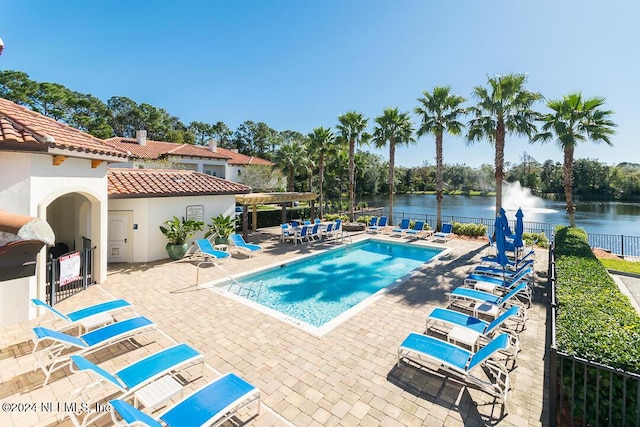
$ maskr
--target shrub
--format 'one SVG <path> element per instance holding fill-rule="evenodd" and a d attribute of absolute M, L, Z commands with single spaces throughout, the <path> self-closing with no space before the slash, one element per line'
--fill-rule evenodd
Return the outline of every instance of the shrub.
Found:
<path fill-rule="evenodd" d="M 557 314 L 556 339 L 558 350 L 581 358 L 627 371 L 640 372 L 640 317 L 628 300 L 620 291 L 601 263 L 596 259 L 589 246 L 586 233 L 580 229 L 564 227 L 556 231 L 556 297 L 558 305 Z M 566 375 L 563 390 L 570 398 L 573 413 L 589 423 L 594 420 L 596 408 L 601 414 L 607 414 L 610 408 L 616 418 L 613 423 L 619 422 L 622 411 L 622 391 L 625 387 L 623 376 L 613 375 L 609 391 L 608 374 L 601 381 L 601 396 L 597 396 L 596 380 L 599 373 L 593 368 L 576 375 L 576 390 L 581 390 L 586 379 L 585 397 L 581 393 L 571 396 L 571 375 Z M 637 386 L 627 388 L 627 398 L 634 401 L 626 404 L 626 419 L 636 419 Z M 587 413 L 581 413 L 585 398 L 587 403 L 599 401 L 600 405 L 587 405 Z M 608 393 L 612 394 L 614 407 L 608 408 Z"/>
<path fill-rule="evenodd" d="M 487 231 L 487 227 L 482 224 L 468 223 L 464 223 L 452 222 L 453 228 L 452 230 L 454 234 L 468 236 L 484 236 Z"/>
<path fill-rule="evenodd" d="M 583 230 L 565 227 L 558 230 L 556 234 L 556 270 L 557 274 L 556 291 L 558 303 L 557 336 L 558 348 L 562 351 L 607 365 L 640 373 L 640 317 L 601 264 L 594 256 L 589 245 L 586 234 Z"/>
<path fill-rule="evenodd" d="M 356 219 L 356 222 L 366 224 L 368 225 L 371 220 L 371 218 L 374 216 L 369 215 L 367 216 L 361 216 Z"/>
<path fill-rule="evenodd" d="M 548 248 L 550 243 L 544 232 L 536 233 L 531 233 L 525 232 L 522 236 L 523 241 L 525 244 L 530 246 L 535 244 L 537 246 L 544 248 Z"/>
<path fill-rule="evenodd" d="M 344 222 L 348 221 L 348 216 L 343 214 L 327 214 L 326 213 L 325 218 L 327 221 L 334 221 L 338 219 L 340 219 Z"/>

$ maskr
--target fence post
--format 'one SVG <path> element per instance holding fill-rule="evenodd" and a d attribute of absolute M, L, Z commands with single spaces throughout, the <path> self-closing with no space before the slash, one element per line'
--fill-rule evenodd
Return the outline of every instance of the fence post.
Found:
<path fill-rule="evenodd" d="M 621 255 L 624 259 L 624 235 L 621 235 Z"/>
<path fill-rule="evenodd" d="M 50 284 L 51 282 L 50 289 L 51 294 L 50 297 L 50 305 L 53 306 L 56 304 L 56 275 L 57 277 L 56 271 L 57 259 L 52 258 L 51 261 L 51 269 Z"/>

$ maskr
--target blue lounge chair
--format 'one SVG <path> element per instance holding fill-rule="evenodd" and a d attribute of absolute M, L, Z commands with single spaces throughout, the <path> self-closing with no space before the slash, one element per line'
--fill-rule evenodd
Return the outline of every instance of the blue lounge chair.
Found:
<path fill-rule="evenodd" d="M 483 320 L 456 311 L 440 308 L 435 308 L 428 316 L 426 322 L 426 331 L 435 331 L 448 337 L 450 342 L 452 338 L 461 337 L 463 342 L 471 346 L 473 351 L 483 346 L 492 338 L 501 331 L 505 332 L 509 335 L 510 341 L 509 349 L 505 352 L 508 358 L 513 358 L 515 367 L 517 355 L 520 350 L 520 344 L 518 336 L 515 329 L 510 329 L 507 325 L 509 319 L 519 317 L 520 307 L 513 306 L 491 322 L 487 322 Z M 446 325 L 443 329 L 442 325 Z"/>
<path fill-rule="evenodd" d="M 518 294 L 526 291 L 526 283 L 521 283 L 513 288 L 506 294 L 501 296 L 465 287 L 459 287 L 453 290 L 449 297 L 449 308 L 458 308 L 472 312 L 473 316 L 486 315 L 495 318 L 499 316 L 501 312 L 515 305 L 521 307 L 520 313 L 519 322 L 524 323 L 527 317 L 526 308 L 523 302 L 517 298 Z"/>
<path fill-rule="evenodd" d="M 290 224 L 281 224 L 281 241 L 283 242 L 287 240 L 293 240 L 295 237 L 295 231 L 288 225 Z"/>
<path fill-rule="evenodd" d="M 133 308 L 128 302 L 122 299 L 110 301 L 90 306 L 65 314 L 39 299 L 31 299 L 32 303 L 36 306 L 45 308 L 51 313 L 68 323 L 62 330 L 65 330 L 76 326 L 80 326 L 80 333 L 97 327 L 105 325 L 113 322 L 112 314 L 116 312 Z"/>
<path fill-rule="evenodd" d="M 405 231 L 405 234 L 409 237 L 413 237 L 418 238 L 422 235 L 428 235 L 430 230 L 424 230 L 425 222 L 426 221 L 416 221 L 416 222 L 413 229 L 409 229 Z"/>
<path fill-rule="evenodd" d="M 516 269 L 512 266 L 505 266 L 504 268 L 500 266 L 482 265 L 478 265 L 472 270 L 472 274 L 485 275 L 495 277 L 503 277 L 512 278 L 527 268 L 533 268 L 534 260 L 527 260 L 519 264 L 521 265 Z"/>
<path fill-rule="evenodd" d="M 474 353 L 447 342 L 423 334 L 411 333 L 402 343 L 398 350 L 398 367 L 402 358 L 412 361 L 422 365 L 421 361 L 428 362 L 442 368 L 436 372 L 444 371 L 448 376 L 452 376 L 489 394 L 494 397 L 502 400 L 505 414 L 508 413 L 507 395 L 510 387 L 507 368 L 499 361 L 490 359 L 498 352 L 507 350 L 509 343 L 509 338 L 507 334 L 499 335 L 478 351 Z M 489 371 L 486 379 L 474 374 L 479 367 Z"/>
<path fill-rule="evenodd" d="M 210 258 L 217 259 L 221 259 L 229 257 L 230 253 L 224 251 L 216 250 L 213 247 L 211 243 L 208 239 L 199 239 L 195 241 L 198 249 L 193 255 L 202 255 Z"/>
<path fill-rule="evenodd" d="M 328 239 L 334 237 L 334 225 L 336 225 L 332 222 L 328 224 L 325 229 L 321 231 L 321 237 L 325 237 Z"/>
<path fill-rule="evenodd" d="M 338 233 L 342 239 L 344 236 L 344 231 L 342 227 L 342 220 L 340 219 L 336 219 L 334 229 L 334 237 L 338 237 Z"/>
<path fill-rule="evenodd" d="M 37 347 L 41 342 L 48 341 L 52 342 L 49 346 L 45 346 L 36 356 L 36 369 L 41 368 L 45 376 L 44 386 L 48 382 L 50 375 L 57 370 L 66 366 L 70 363 L 71 350 L 76 354 L 87 354 L 107 346 L 126 340 L 130 340 L 136 335 L 151 331 L 157 331 L 157 326 L 147 318 L 141 316 L 120 321 L 94 330 L 77 337 L 43 327 L 33 327 L 34 336 L 34 343 Z"/>
<path fill-rule="evenodd" d="M 367 225 L 367 232 L 376 232 L 377 222 L 378 224 L 378 218 L 374 216 L 372 216 L 368 224 Z"/>
<path fill-rule="evenodd" d="M 297 244 L 298 240 L 302 244 L 306 239 L 307 243 L 309 241 L 308 232 L 309 226 L 305 225 L 301 227 L 300 231 L 296 233 L 296 235 L 294 239 L 294 244 Z"/>
<path fill-rule="evenodd" d="M 434 239 L 432 240 L 437 241 L 446 242 L 451 237 L 453 228 L 453 225 L 449 223 L 442 224 L 442 228 L 440 232 L 437 232 L 433 234 Z"/>
<path fill-rule="evenodd" d="M 233 245 L 232 250 L 236 251 L 241 252 L 249 256 L 252 256 L 263 249 L 261 246 L 254 244 L 250 244 L 245 241 L 241 234 L 233 234 L 229 237 Z"/>
<path fill-rule="evenodd" d="M 381 216 L 383 217 L 380 217 L 376 225 L 370 226 L 369 226 L 367 230 L 368 232 L 372 232 L 379 233 L 379 232 L 387 227 L 387 222 L 388 218 L 385 216 Z"/>
<path fill-rule="evenodd" d="M 89 410 L 77 413 L 69 413 L 75 425 L 86 426 L 104 413 L 93 410 L 99 401 L 90 396 L 93 389 L 106 387 L 115 387 L 121 394 L 121 399 L 134 393 L 134 405 L 138 406 L 138 398 L 136 391 L 143 389 L 149 393 L 153 393 L 157 401 L 161 402 L 182 391 L 183 386 L 174 376 L 200 364 L 204 375 L 204 356 L 186 344 L 178 344 L 146 357 L 112 374 L 99 367 L 78 354 L 71 356 L 71 372 L 85 372 L 89 377 L 87 383 L 72 392 L 68 400 L 69 403 L 78 402 L 78 408 L 82 403 L 89 404 Z M 149 402 L 144 401 L 146 407 Z"/>
<path fill-rule="evenodd" d="M 494 277 L 478 274 L 472 274 L 468 275 L 464 282 L 465 286 L 471 287 L 475 289 L 494 294 L 503 294 L 509 291 L 522 282 L 526 283 L 525 289 L 518 294 L 523 295 L 527 298 L 528 306 L 530 306 L 533 294 L 533 290 L 529 283 L 532 268 L 527 268 L 522 270 L 515 276 L 511 278 L 504 277 Z"/>
<path fill-rule="evenodd" d="M 392 233 L 396 233 L 401 234 L 405 232 L 409 229 L 410 221 L 408 218 L 403 218 L 400 223 L 398 228 L 392 229 Z"/>
<path fill-rule="evenodd" d="M 310 241 L 316 239 L 321 240 L 321 236 L 320 229 L 319 230 L 320 225 L 317 223 L 313 224 L 313 225 L 309 234 L 309 237 Z"/>
<path fill-rule="evenodd" d="M 252 405 L 257 407 L 256 416 L 260 410 L 260 390 L 231 372 L 217 379 L 183 399 L 156 418 L 152 417 L 121 400 L 110 400 L 113 421 L 117 425 L 121 425 L 123 421 L 128 425 L 145 425 L 151 427 L 161 427 L 165 425 L 169 427 L 187 427 L 209 425 L 219 425 L 237 414 L 239 410 Z"/>

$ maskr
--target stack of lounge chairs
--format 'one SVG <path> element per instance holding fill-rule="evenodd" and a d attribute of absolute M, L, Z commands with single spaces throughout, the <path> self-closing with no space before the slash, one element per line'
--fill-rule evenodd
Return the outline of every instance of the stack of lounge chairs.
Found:
<path fill-rule="evenodd" d="M 131 304 L 123 300 L 110 301 L 65 314 L 39 300 L 32 300 L 34 305 L 45 308 L 66 323 L 62 328 L 55 329 L 43 326 L 33 328 L 34 350 L 37 366 L 45 375 L 44 385 L 48 383 L 54 372 L 67 368 L 77 379 L 71 379 L 71 383 L 78 386 L 69 396 L 65 404 L 69 416 L 74 426 L 84 426 L 92 424 L 110 411 L 113 422 L 119 425 L 176 425 L 184 426 L 218 425 L 238 415 L 238 410 L 255 410 L 256 416 L 260 409 L 260 390 L 231 372 L 217 378 L 184 397 L 186 387 L 195 388 L 197 380 L 205 383 L 205 360 L 203 355 L 188 345 L 179 343 L 143 357 L 117 370 L 101 366 L 90 359 L 98 351 L 102 356 L 142 347 L 138 340 L 143 336 L 148 337 L 143 343 L 148 344 L 156 340 L 158 329 L 155 323 L 145 317 L 137 315 Z M 160 414 L 153 413 L 158 407 L 165 407 Z M 115 343 L 129 343 L 115 349 Z"/>
<path fill-rule="evenodd" d="M 456 288 L 450 293 L 448 307 L 435 308 L 427 317 L 425 333 L 411 332 L 400 345 L 397 352 L 398 364 L 405 361 L 458 380 L 468 386 L 479 389 L 502 402 L 504 414 L 508 413 L 509 374 L 517 365 L 517 357 L 521 347 L 519 335 L 526 327 L 527 311 L 531 304 L 534 275 L 532 258 L 519 261 L 517 269 L 514 264 L 503 267 L 484 260 L 482 264 L 473 267 L 461 286 Z"/>

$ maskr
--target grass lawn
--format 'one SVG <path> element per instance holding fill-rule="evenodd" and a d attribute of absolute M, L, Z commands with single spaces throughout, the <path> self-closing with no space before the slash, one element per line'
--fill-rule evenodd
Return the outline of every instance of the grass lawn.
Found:
<path fill-rule="evenodd" d="M 635 262 L 618 259 L 599 259 L 605 268 L 629 273 L 640 274 L 640 262 Z"/>

